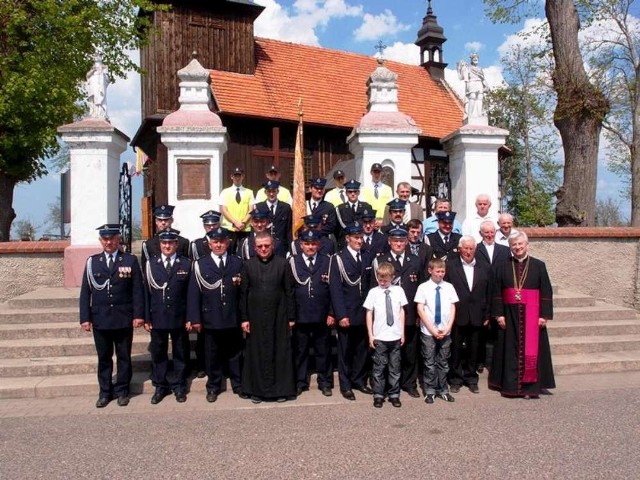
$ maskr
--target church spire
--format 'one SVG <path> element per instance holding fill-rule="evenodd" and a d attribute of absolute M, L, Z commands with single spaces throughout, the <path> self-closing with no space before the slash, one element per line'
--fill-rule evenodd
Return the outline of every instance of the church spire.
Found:
<path fill-rule="evenodd" d="M 443 54 L 442 45 L 447 40 L 443 33 L 443 28 L 438 24 L 437 18 L 433 13 L 431 0 L 428 0 L 427 7 L 427 13 L 423 20 L 422 26 L 418 32 L 417 40 L 414 42 L 420 49 L 421 61 L 421 65 L 427 69 L 433 78 L 439 80 L 444 78 L 444 70 L 447 64 L 443 62 Z"/>

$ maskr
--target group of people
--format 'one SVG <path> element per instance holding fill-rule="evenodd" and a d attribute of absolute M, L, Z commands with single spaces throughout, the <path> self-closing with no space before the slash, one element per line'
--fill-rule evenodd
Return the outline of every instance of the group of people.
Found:
<path fill-rule="evenodd" d="M 98 230 L 103 252 L 88 258 L 80 294 L 80 322 L 83 329 L 93 332 L 98 357 L 99 409 L 115 398 L 120 406 L 128 405 L 133 329 L 142 326 L 149 332 L 154 405 L 173 393 L 177 402 L 186 402 L 190 357 L 189 332 L 198 333 L 195 344 L 196 376 L 206 377 L 206 400 L 214 403 L 230 382 L 233 393 L 255 402 L 292 400 L 310 388 L 310 371 L 316 371 L 318 388 L 325 397 L 333 394 L 332 334 L 336 331 L 338 384 L 342 397 L 355 401 L 357 392 L 372 396 L 374 408 L 382 407 L 386 398 L 393 407 L 401 407 L 400 391 L 418 399 L 422 387 L 426 404 L 439 398 L 450 403 L 464 385 L 477 394 L 479 373 L 489 368 L 489 386 L 506 396 L 535 398 L 555 386 L 545 325 L 552 317 L 552 289 L 543 263 L 529 256 L 527 236 L 512 229 L 513 219 L 508 213 L 495 220 L 489 216 L 490 199 L 483 194 L 476 200 L 477 214 L 458 224 L 447 200 L 437 200 L 433 216 L 423 220 L 422 208 L 410 201 L 411 186 L 404 182 L 397 185 L 395 199 L 390 187 L 382 183 L 382 165 L 373 164 L 371 186 L 361 190 L 359 182 L 345 179 L 343 171 L 335 171 L 336 188 L 325 193 L 326 179 L 312 178 L 304 223 L 293 240 L 291 194 L 279 184 L 278 168 L 270 167 L 263 188 L 255 194 L 242 185 L 243 170 L 233 169 L 231 186 L 220 193 L 219 211 L 210 210 L 201 215 L 205 236 L 190 242 L 173 229 L 173 206 L 163 205 L 154 210 L 157 235 L 143 243 L 140 266 L 136 256 L 119 251 L 119 225 L 102 225 Z M 117 358 L 117 377 L 112 380 L 114 350 Z M 496 233 L 508 240 L 509 248 L 498 242 Z"/>

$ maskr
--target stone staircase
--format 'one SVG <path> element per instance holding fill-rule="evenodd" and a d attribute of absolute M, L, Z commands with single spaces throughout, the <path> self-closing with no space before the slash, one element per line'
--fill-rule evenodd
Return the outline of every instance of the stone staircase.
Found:
<path fill-rule="evenodd" d="M 78 289 L 45 288 L 20 296 L 0 305 L 0 398 L 49 397 L 89 395 L 97 395 L 96 360 L 92 336 L 79 328 L 77 308 Z M 640 370 L 640 317 L 635 310 L 599 302 L 591 297 L 561 290 L 554 295 L 555 319 L 549 326 L 556 375 Z M 133 360 L 134 374 L 131 393 L 150 393 L 153 389 L 149 379 L 150 357 L 147 351 L 148 335 L 143 329 L 136 329 L 133 343 Z M 205 392 L 205 379 L 193 379 L 190 389 L 194 392 Z"/>

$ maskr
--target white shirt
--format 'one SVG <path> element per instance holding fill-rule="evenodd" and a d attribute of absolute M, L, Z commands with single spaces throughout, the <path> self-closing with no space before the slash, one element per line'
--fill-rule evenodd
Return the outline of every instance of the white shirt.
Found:
<path fill-rule="evenodd" d="M 375 287 L 370 290 L 364 302 L 363 307 L 367 310 L 373 311 L 373 324 L 372 329 L 374 339 L 382 341 L 393 341 L 401 339 L 403 331 L 403 327 L 400 322 L 400 311 L 408 302 L 404 290 L 398 286 L 391 285 L 388 288 L 392 306 L 394 323 L 390 327 L 387 323 L 386 312 L 386 299 L 385 288 L 379 287 Z"/>
<path fill-rule="evenodd" d="M 482 238 L 479 232 L 481 223 L 488 220 L 492 221 L 497 229 L 499 228 L 497 223 L 497 219 L 493 215 L 489 213 L 484 217 L 482 217 L 476 212 L 474 215 L 467 218 L 463 221 L 462 227 L 463 235 L 469 235 L 474 237 L 477 244 L 482 240 Z"/>
<path fill-rule="evenodd" d="M 481 243 L 483 244 L 488 254 L 490 262 L 493 262 L 493 257 L 495 245 L 495 243 L 490 245 L 488 244 L 483 240 Z"/>
<path fill-rule="evenodd" d="M 471 263 L 466 263 L 461 257 L 461 261 L 469 289 L 470 290 L 472 289 L 473 283 L 474 273 L 474 269 L 476 262 L 474 258 Z"/>
<path fill-rule="evenodd" d="M 357 251 L 357 252 L 351 248 L 352 247 L 347 246 L 347 249 L 357 263 L 358 259 L 356 256 L 358 253 L 360 257 L 360 261 L 362 261 L 362 255 L 360 251 Z"/>
<path fill-rule="evenodd" d="M 496 243 L 503 245 L 508 247 L 509 245 L 508 240 L 509 236 L 514 235 L 512 234 L 518 233 L 518 230 L 512 228 L 509 235 L 505 236 L 500 230 L 497 230 L 495 240 Z"/>
<path fill-rule="evenodd" d="M 438 285 L 430 279 L 419 286 L 416 293 L 415 299 L 415 303 L 423 304 L 427 315 L 427 320 L 433 325 L 435 325 L 435 307 L 436 287 L 440 285 L 441 313 L 441 322 L 439 327 L 440 331 L 446 329 L 452 319 L 449 318 L 451 304 L 459 302 L 459 300 L 453 285 L 445 281 L 441 281 Z M 431 334 L 421 320 L 420 325 L 421 333 L 431 336 Z"/>
<path fill-rule="evenodd" d="M 175 261 L 177 254 L 175 254 L 170 257 L 168 257 L 163 254 L 162 255 L 162 261 L 164 266 L 166 266 L 167 260 L 168 258 L 170 261 L 170 265 L 173 266 L 173 265 L 175 262 Z"/>
<path fill-rule="evenodd" d="M 211 256 L 217 266 L 220 267 L 220 259 L 221 257 L 224 262 L 225 267 L 228 264 L 227 259 L 227 254 L 226 252 L 222 255 L 221 256 L 217 255 L 212 252 L 211 251 Z"/>

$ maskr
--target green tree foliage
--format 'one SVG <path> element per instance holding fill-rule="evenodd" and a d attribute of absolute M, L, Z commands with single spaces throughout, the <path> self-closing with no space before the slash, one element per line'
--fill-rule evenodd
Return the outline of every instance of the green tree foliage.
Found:
<path fill-rule="evenodd" d="M 128 71 L 139 69 L 126 53 L 140 46 L 148 29 L 147 17 L 137 15 L 138 9 L 151 10 L 156 8 L 150 0 L 15 0 L 0 2 L 0 241 L 9 240 L 9 233 L 15 213 L 12 207 L 14 186 L 20 182 L 29 182 L 47 173 L 45 159 L 58 153 L 59 146 L 56 136 L 57 127 L 78 119 L 85 110 L 82 82 L 93 61 L 95 50 L 102 50 L 104 62 L 114 77 L 124 77 Z"/>
<path fill-rule="evenodd" d="M 558 173 L 561 166 L 554 160 L 559 150 L 557 135 L 551 123 L 553 104 L 548 76 L 544 75 L 544 65 L 550 61 L 543 45 L 526 47 L 517 44 L 502 58 L 503 72 L 507 85 L 494 90 L 487 95 L 489 117 L 492 124 L 509 130 L 510 134 L 506 143 L 512 154 L 501 161 L 502 187 L 501 195 L 507 202 L 507 208 L 514 216 L 519 226 L 544 226 L 554 223 L 554 195 L 559 183 Z"/>

